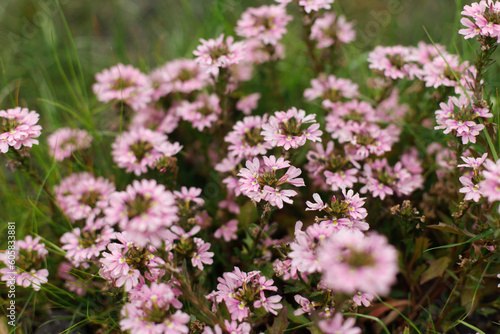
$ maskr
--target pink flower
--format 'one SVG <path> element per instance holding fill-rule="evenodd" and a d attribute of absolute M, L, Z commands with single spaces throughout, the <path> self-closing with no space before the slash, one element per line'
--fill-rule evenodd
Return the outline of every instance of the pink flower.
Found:
<path fill-rule="evenodd" d="M 353 29 L 354 23 L 352 22 L 347 22 L 345 16 L 342 15 L 337 17 L 334 12 L 326 13 L 321 17 L 315 20 L 311 28 L 311 33 L 310 38 L 317 41 L 317 48 L 327 48 L 333 45 L 347 44 L 355 40 L 356 34 L 355 30 Z"/>
<path fill-rule="evenodd" d="M 258 100 L 260 99 L 261 95 L 260 93 L 254 93 L 240 98 L 235 108 L 241 111 L 246 115 L 250 115 L 252 110 L 256 109 L 258 105 Z"/>
<path fill-rule="evenodd" d="M 137 128 L 139 127 L 146 128 L 162 133 L 168 134 L 174 131 L 178 126 L 179 118 L 176 114 L 176 110 L 178 103 L 176 102 L 173 107 L 172 107 L 166 111 L 160 107 L 156 105 L 148 105 L 148 107 L 140 109 L 133 117 L 130 128 Z"/>
<path fill-rule="evenodd" d="M 202 132 L 206 128 L 210 128 L 218 121 L 221 110 L 219 104 L 219 98 L 214 94 L 200 93 L 194 102 L 183 101 L 179 107 L 176 110 L 177 115 L 185 121 L 191 122 L 193 127 Z"/>
<path fill-rule="evenodd" d="M 251 64 L 262 64 L 271 61 L 277 61 L 285 58 L 285 49 L 283 45 L 279 42 L 274 45 L 264 44 L 262 40 L 258 38 L 251 38 L 245 40 L 245 61 Z M 239 107 L 236 108 L 240 109 Z"/>
<path fill-rule="evenodd" d="M 481 197 L 481 193 L 479 189 L 479 186 L 473 183 L 472 181 L 472 177 L 470 176 L 464 175 L 459 178 L 459 180 L 463 186 L 459 191 L 460 193 L 464 193 L 465 195 L 464 200 L 474 200 L 472 201 L 477 202 L 479 201 Z"/>
<path fill-rule="evenodd" d="M 276 310 L 282 309 L 283 307 L 284 306 L 279 303 L 281 301 L 282 297 L 278 295 L 275 295 L 268 297 L 265 296 L 264 291 L 260 291 L 260 299 L 256 301 L 255 300 L 254 307 L 256 308 L 260 308 L 260 307 L 264 308 L 265 311 L 274 315 L 278 314 Z"/>
<path fill-rule="evenodd" d="M 93 91 L 99 101 L 106 103 L 113 101 L 122 101 L 127 104 L 136 111 L 147 106 L 152 100 L 151 96 L 154 92 L 151 86 L 151 83 L 147 76 L 130 65 L 117 64 L 109 69 L 102 70 L 103 72 L 96 74 L 96 82 L 93 86 Z"/>
<path fill-rule="evenodd" d="M 236 219 L 232 219 L 215 231 L 214 236 L 215 238 L 220 239 L 221 237 L 227 242 L 238 239 L 237 238 L 237 234 L 236 233 L 238 229 L 238 220 Z"/>
<path fill-rule="evenodd" d="M 397 253 L 394 247 L 388 244 L 386 238 L 377 234 L 373 234 L 366 236 L 350 233 L 341 232 L 333 234 L 325 240 L 318 250 L 318 257 L 321 270 L 323 273 L 323 281 L 335 291 L 350 293 L 354 293 L 357 291 L 364 291 L 368 293 L 384 295 L 389 293 L 390 287 L 395 281 L 398 270 L 397 259 Z"/>
<path fill-rule="evenodd" d="M 500 201 L 500 159 L 496 163 L 489 159 L 484 162 L 483 166 L 485 168 L 482 174 L 485 179 L 478 184 L 480 191 L 485 198 L 490 202 Z"/>
<path fill-rule="evenodd" d="M 291 251 L 288 255 L 292 261 L 291 264 L 297 268 L 300 271 L 307 274 L 311 274 L 320 270 L 320 263 L 317 257 L 317 247 L 322 243 L 324 239 L 331 235 L 334 231 L 334 226 L 326 221 L 323 221 L 319 224 L 316 223 L 308 227 L 305 232 L 301 230 L 303 225 L 302 222 L 298 221 L 295 226 L 295 240 L 290 245 Z"/>
<path fill-rule="evenodd" d="M 313 210 L 317 211 L 321 211 L 327 207 L 327 205 L 325 205 L 319 194 L 315 193 L 314 192 L 313 197 L 316 202 L 317 203 L 313 203 L 309 201 L 306 202 L 306 205 L 309 207 L 305 209 L 307 210 L 305 211 Z"/>
<path fill-rule="evenodd" d="M 14 283 L 25 288 L 31 286 L 36 291 L 40 291 L 41 285 L 48 282 L 48 270 L 40 268 L 48 254 L 45 244 L 40 243 L 40 237 L 33 238 L 28 234 L 24 240 L 18 240 L 15 244 L 13 249 L 9 245 L 9 251 L 14 251 L 7 256 L 7 252 L 0 253 L 0 261 L 4 262 L 5 268 L 0 269 L 0 280 L 6 282 L 7 287 Z M 11 255 L 15 256 L 14 260 Z"/>
<path fill-rule="evenodd" d="M 473 168 L 474 171 L 478 171 L 480 166 L 482 165 L 486 158 L 488 154 L 486 153 L 484 153 L 480 158 L 466 157 L 462 156 L 461 159 L 466 163 L 464 164 L 459 164 L 458 167 L 462 167 Z"/>
<path fill-rule="evenodd" d="M 371 303 L 371 301 L 374 297 L 374 295 L 367 293 L 363 293 L 359 292 L 353 296 L 353 300 L 357 306 L 361 306 L 362 305 L 365 307 L 369 307 Z"/>
<path fill-rule="evenodd" d="M 76 221 L 88 218 L 92 215 L 99 215 L 103 209 L 107 207 L 110 194 L 115 191 L 115 186 L 108 180 L 101 177 L 95 178 L 91 173 L 80 173 L 76 174 L 72 174 L 61 181 L 60 185 L 55 187 L 55 195 L 60 207 L 64 212 L 72 221 Z"/>
<path fill-rule="evenodd" d="M 459 34 L 465 35 L 465 39 L 471 38 L 480 35 L 485 37 L 496 38 L 498 43 L 500 40 L 500 25 L 499 21 L 500 11 L 500 2 L 489 0 L 487 1 L 483 0 L 478 3 L 472 3 L 471 6 L 466 5 L 461 13 L 463 15 L 472 18 L 474 22 L 466 18 L 462 18 L 461 23 L 468 28 L 459 30 Z"/>
<path fill-rule="evenodd" d="M 304 7 L 304 12 L 309 13 L 312 11 L 318 11 L 321 9 L 331 9 L 331 4 L 335 1 L 333 0 L 299 0 L 299 5 Z"/>
<path fill-rule="evenodd" d="M 47 140 L 50 148 L 51 153 L 57 161 L 62 161 L 67 158 L 71 157 L 75 151 L 82 150 L 90 147 L 91 142 L 93 138 L 85 130 L 66 128 L 61 128 L 49 136 Z"/>
<path fill-rule="evenodd" d="M 115 192 L 110 196 L 109 207 L 104 210 L 106 217 L 106 221 L 110 224 L 114 224 L 118 223 L 121 230 L 128 232 L 128 236 L 133 242 L 142 247 L 149 243 L 158 247 L 169 235 L 168 229 L 178 218 L 176 214 L 178 210 L 173 194 L 165 189 L 164 185 L 158 185 L 155 180 L 143 180 L 139 181 L 135 180 L 132 184 L 127 186 L 126 191 L 122 192 Z"/>
<path fill-rule="evenodd" d="M 152 283 L 150 288 L 148 285 L 143 285 L 129 292 L 130 303 L 125 304 L 121 312 L 122 318 L 120 322 L 121 329 L 133 333 L 158 334 L 162 333 L 181 334 L 185 334 L 189 333 L 189 329 L 186 325 L 190 322 L 190 316 L 178 310 L 173 311 L 173 308 L 181 308 L 182 304 L 175 298 L 179 293 L 168 285 L 163 283 Z"/>
<path fill-rule="evenodd" d="M 174 93 L 181 93 L 188 94 L 194 91 L 200 90 L 208 84 L 210 80 L 210 76 L 200 66 L 195 60 L 189 59 L 175 59 L 152 71 L 149 75 L 154 91 L 152 95 L 153 100 L 157 100 L 164 96 Z"/>
<path fill-rule="evenodd" d="M 352 188 L 358 180 L 356 176 L 359 170 L 352 168 L 347 170 L 334 173 L 330 171 L 325 171 L 324 174 L 326 178 L 326 183 L 331 186 L 331 190 L 336 191 L 340 189 Z"/>
<path fill-rule="evenodd" d="M 469 141 L 475 143 L 475 137 L 484 129 L 484 125 L 475 123 L 475 119 L 479 117 L 488 118 L 493 116 L 488 110 L 476 108 L 465 95 L 461 95 L 458 97 L 450 97 L 447 104 L 443 103 L 440 104 L 441 109 L 436 111 L 436 119 L 437 125 L 434 129 L 444 129 L 443 133 L 447 134 L 453 131 L 457 137 L 462 137 L 463 144 L 467 144 Z M 455 106 L 459 108 L 455 112 Z"/>
<path fill-rule="evenodd" d="M 254 271 L 247 273 L 242 271 L 236 266 L 233 272 L 227 272 L 223 274 L 223 278 L 218 278 L 219 283 L 216 290 L 207 296 L 207 300 L 216 302 L 218 304 L 224 302 L 231 316 L 232 320 L 242 321 L 249 316 L 252 308 L 263 308 L 269 313 L 277 314 L 276 310 L 281 309 L 283 305 L 279 304 L 282 297 L 278 295 L 266 296 L 265 291 L 276 291 L 277 287 L 273 286 L 273 280 L 269 280 L 265 277 L 260 275 L 260 271 Z"/>
<path fill-rule="evenodd" d="M 312 88 L 309 88 L 304 91 L 304 97 L 310 101 L 320 97 L 323 101 L 328 101 L 331 103 L 339 101 L 344 98 L 353 98 L 359 96 L 358 85 L 352 82 L 350 79 L 338 78 L 333 75 L 326 76 L 323 74 L 316 79 L 311 80 L 311 84 Z"/>
<path fill-rule="evenodd" d="M 112 150 L 113 159 L 119 168 L 126 168 L 126 172 L 134 172 L 134 174 L 138 176 L 147 172 L 148 168 L 153 168 L 157 160 L 163 156 L 158 148 L 164 143 L 166 142 L 166 136 L 160 133 L 144 128 L 132 128 L 129 132 L 125 132 L 118 136 L 112 145 L 113 151 Z"/>
<path fill-rule="evenodd" d="M 18 150 L 23 146 L 28 147 L 32 147 L 33 144 L 38 145 L 38 140 L 34 139 L 40 136 L 42 127 L 40 125 L 36 125 L 39 119 L 39 114 L 34 111 L 30 111 L 26 108 L 17 107 L 13 109 L 0 110 L 0 152 L 5 153 L 9 150 L 9 147 L 14 147 L 14 149 Z"/>
<path fill-rule="evenodd" d="M 299 316 L 297 315 L 305 314 L 303 313 L 311 314 L 311 312 L 315 310 L 316 302 L 312 302 L 307 299 L 308 298 L 303 297 L 300 295 L 295 295 L 294 298 L 297 303 L 301 306 L 301 308 L 294 311 L 294 315 Z"/>
<path fill-rule="evenodd" d="M 260 155 L 265 155 L 267 151 L 272 148 L 272 144 L 264 140 L 264 136 L 260 134 L 262 126 L 267 123 L 267 115 L 261 116 L 248 116 L 239 121 L 233 126 L 233 130 L 227 134 L 224 140 L 230 144 L 228 148 L 230 155 L 238 157 L 244 157 L 248 159 Z"/>
<path fill-rule="evenodd" d="M 62 249 L 66 251 L 66 258 L 71 261 L 73 265 L 78 266 L 84 261 L 97 259 L 102 251 L 104 251 L 111 240 L 114 236 L 114 232 L 112 228 L 108 226 L 104 226 L 101 231 L 92 230 L 87 227 L 82 230 L 80 228 L 76 228 L 71 232 L 66 233 L 61 237 Z"/>
<path fill-rule="evenodd" d="M 203 206 L 205 203 L 203 199 L 197 196 L 201 195 L 202 189 L 193 187 L 188 188 L 184 186 L 182 188 L 181 186 L 181 191 L 174 191 L 173 193 L 176 198 L 181 200 L 187 204 L 189 207 L 189 203 L 192 202 L 199 206 Z"/>
<path fill-rule="evenodd" d="M 286 26 L 288 22 L 292 20 L 291 16 L 286 14 L 286 10 L 284 6 L 269 5 L 271 6 L 262 6 L 255 8 L 249 8 L 242 14 L 242 18 L 237 23 L 237 27 L 234 29 L 237 35 L 247 38 L 258 38 L 265 44 L 270 44 L 275 45 L 282 37 L 286 32 Z"/>
<path fill-rule="evenodd" d="M 197 267 L 201 270 L 203 270 L 203 264 L 211 264 L 213 263 L 213 259 L 214 253 L 212 252 L 207 252 L 210 248 L 210 243 L 204 242 L 202 239 L 198 238 L 194 238 L 194 244 L 195 242 L 197 248 L 193 255 L 192 254 L 192 259 L 191 259 L 193 267 Z"/>
<path fill-rule="evenodd" d="M 219 72 L 219 68 L 226 68 L 239 63 L 244 57 L 244 51 L 245 45 L 241 42 L 234 42 L 234 39 L 231 35 L 224 39 L 224 33 L 216 39 L 212 39 L 208 40 L 200 39 L 201 43 L 193 53 L 197 57 L 195 61 L 205 68 L 207 72 L 217 76 Z"/>
<path fill-rule="evenodd" d="M 424 64 L 422 71 L 423 80 L 425 83 L 426 87 L 431 87 L 438 88 L 439 86 L 454 87 L 456 93 L 463 94 L 461 86 L 468 88 L 473 82 L 473 76 L 475 75 L 476 69 L 467 62 L 461 63 L 459 57 L 442 51 L 442 56 L 436 57 L 430 62 Z M 457 76 L 456 78 L 453 73 L 454 71 Z"/>
<path fill-rule="evenodd" d="M 258 158 L 254 158 L 253 161 L 247 160 L 246 164 L 246 168 L 242 168 L 238 174 L 239 178 L 238 183 L 241 193 L 256 202 L 263 200 L 267 201 L 272 205 L 282 209 L 284 203 L 294 203 L 290 198 L 294 196 L 298 193 L 293 190 L 284 189 L 280 188 L 287 183 L 298 187 L 306 185 L 302 178 L 297 178 L 301 173 L 300 169 L 290 166 L 289 161 L 285 161 L 283 157 L 276 159 L 275 155 L 269 157 L 263 157 L 263 164 L 262 168 Z M 290 168 L 280 178 L 275 171 L 289 167 Z"/>
<path fill-rule="evenodd" d="M 35 252 L 34 256 L 43 260 L 47 257 L 48 253 L 48 251 L 43 243 L 40 243 L 41 238 L 40 237 L 32 238 L 32 236 L 31 235 L 27 235 L 24 240 L 18 240 L 16 244 L 16 245 L 18 249 L 19 250 L 23 249 L 30 253 Z"/>
<path fill-rule="evenodd" d="M 282 147 L 286 150 L 293 148 L 295 149 L 305 144 L 307 139 L 314 142 L 321 141 L 322 132 L 319 128 L 319 124 L 315 120 L 316 115 L 306 115 L 305 110 L 298 110 L 294 107 L 285 112 L 279 111 L 269 118 L 269 122 L 262 125 L 262 131 L 261 133 L 265 140 L 275 147 Z M 303 129 L 303 124 L 307 124 L 312 123 L 307 129 Z"/>
<path fill-rule="evenodd" d="M 360 327 L 353 327 L 355 323 L 355 318 L 348 318 L 344 323 L 342 314 L 338 313 L 332 318 L 320 321 L 319 324 L 320 329 L 326 334 L 362 334 Z"/>
<path fill-rule="evenodd" d="M 385 76 L 395 80 L 404 78 L 411 79 L 421 76 L 421 71 L 418 65 L 413 62 L 412 53 L 412 49 L 398 45 L 399 46 L 389 47 L 378 46 L 369 54 L 368 61 L 370 63 L 369 68 L 379 71 Z"/>

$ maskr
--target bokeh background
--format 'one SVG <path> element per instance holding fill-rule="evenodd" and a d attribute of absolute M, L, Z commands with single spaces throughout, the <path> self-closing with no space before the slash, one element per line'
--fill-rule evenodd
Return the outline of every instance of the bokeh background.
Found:
<path fill-rule="evenodd" d="M 232 34 L 232 29 L 245 8 L 275 2 L 256 0 L 90 0 L 83 1 L 59 0 L 74 40 L 87 86 L 91 84 L 95 73 L 118 62 L 129 63 L 146 71 L 176 57 L 192 57 L 192 50 L 196 48 L 199 38 L 212 38 L 221 33 Z M 68 72 L 67 63 L 68 57 L 72 57 L 70 41 L 55 0 L 0 0 L 0 55 L 10 89 L 20 86 L 19 97 L 35 109 L 39 110 L 48 107 L 36 101 L 38 97 L 51 92 L 58 98 L 64 98 L 64 89 L 59 89 L 61 81 L 54 52 L 58 53 L 62 67 Z M 458 0 L 367 0 L 347 1 L 337 0 L 333 6 L 336 10 L 345 14 L 348 20 L 357 21 L 358 41 L 353 46 L 363 52 L 367 52 L 376 44 L 392 45 L 397 44 L 412 45 L 421 40 L 430 42 L 422 26 L 425 26 L 434 40 L 446 45 L 448 49 L 462 51 L 463 43 L 457 45 L 460 11 L 465 2 Z M 300 40 L 301 28 L 297 21 L 289 26 L 289 32 L 286 37 L 289 55 L 303 48 Z M 0 93 L 0 104 L 4 107 L 8 91 L 4 88 Z"/>

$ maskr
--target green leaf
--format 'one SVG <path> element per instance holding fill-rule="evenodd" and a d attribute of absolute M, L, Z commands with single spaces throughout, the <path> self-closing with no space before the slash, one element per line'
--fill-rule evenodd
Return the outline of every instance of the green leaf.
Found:
<path fill-rule="evenodd" d="M 477 236 L 463 242 L 459 243 L 452 244 L 440 246 L 428 249 L 427 248 L 424 252 L 432 251 L 432 250 L 449 248 L 462 245 L 473 242 L 474 241 L 479 240 L 494 233 L 494 231 L 493 230 L 490 230 L 486 231 Z"/>
<path fill-rule="evenodd" d="M 284 290 L 285 293 L 294 293 L 302 291 L 306 289 L 306 286 L 302 285 L 287 285 Z"/>
<path fill-rule="evenodd" d="M 423 273 L 420 280 L 420 284 L 423 284 L 437 277 L 441 277 L 447 268 L 451 261 L 451 259 L 447 257 L 442 257 L 442 258 L 430 260 L 428 261 L 429 265 L 429 266 Z"/>
<path fill-rule="evenodd" d="M 268 329 L 269 334 L 282 334 L 287 328 L 289 324 L 289 322 L 287 319 L 287 308 L 285 305 L 283 308 L 275 319 L 272 327 Z"/>
<path fill-rule="evenodd" d="M 461 229 L 457 226 L 453 224 L 449 225 L 448 225 L 441 222 L 437 225 L 429 225 L 426 227 L 439 230 L 446 232 L 460 235 L 470 237 L 475 237 L 476 235 L 469 232 L 465 230 Z"/>
<path fill-rule="evenodd" d="M 250 201 L 249 201 L 240 209 L 240 213 L 238 216 L 238 221 L 245 226 L 249 225 L 249 224 L 254 222 L 257 221 L 258 217 L 257 208 L 256 208 L 254 203 Z"/>

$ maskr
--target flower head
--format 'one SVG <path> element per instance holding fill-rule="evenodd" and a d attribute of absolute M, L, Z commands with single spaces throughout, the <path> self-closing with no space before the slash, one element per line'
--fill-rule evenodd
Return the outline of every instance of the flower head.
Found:
<path fill-rule="evenodd" d="M 0 110 L 0 152 L 5 153 L 12 147 L 17 150 L 24 146 L 27 147 L 32 147 L 33 144 L 38 145 L 38 140 L 34 139 L 40 136 L 42 127 L 40 125 L 36 125 L 39 119 L 39 114 L 34 111 L 30 111 L 26 108 L 17 107 L 17 108 L 5 110 Z"/>

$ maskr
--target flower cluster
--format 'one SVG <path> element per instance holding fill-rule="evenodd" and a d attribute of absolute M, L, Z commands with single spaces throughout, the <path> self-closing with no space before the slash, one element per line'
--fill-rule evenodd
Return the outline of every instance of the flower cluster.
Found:
<path fill-rule="evenodd" d="M 165 274 L 165 270 L 160 268 L 166 263 L 161 257 L 156 256 L 157 249 L 150 245 L 143 247 L 136 245 L 131 239 L 132 234 L 126 233 L 118 233 L 114 236 L 118 239 L 119 243 L 114 242 L 108 244 L 107 248 L 109 252 L 103 252 L 99 261 L 101 265 L 98 274 L 116 287 L 123 287 L 125 291 L 130 291 L 134 288 L 148 281 L 155 282 Z"/>
<path fill-rule="evenodd" d="M 473 3 L 469 6 L 467 4 L 461 14 L 469 18 L 462 18 L 460 22 L 468 28 L 458 30 L 459 34 L 466 36 L 463 38 L 467 39 L 475 37 L 479 35 L 493 39 L 497 39 L 497 43 L 500 43 L 500 1 L 483 0 L 482 1 Z"/>
<path fill-rule="evenodd" d="M 41 285 L 48 282 L 49 271 L 46 269 L 41 269 L 48 254 L 45 244 L 40 243 L 40 237 L 33 238 L 29 235 L 23 240 L 17 240 L 15 248 L 7 253 L 1 253 L 1 261 L 5 264 L 5 268 L 0 269 L 1 280 L 6 282 L 7 287 L 15 283 L 15 284 L 26 288 L 30 286 L 36 291 L 41 290 Z M 13 258 L 9 254 L 15 254 Z"/>
<path fill-rule="evenodd" d="M 233 271 L 224 273 L 222 278 L 218 279 L 219 283 L 216 290 L 207 296 L 207 300 L 211 301 L 217 304 L 224 302 L 231 316 L 231 320 L 237 320 L 241 322 L 245 319 L 249 317 L 254 309 L 263 308 L 266 312 L 277 315 L 277 311 L 284 307 L 279 303 L 283 297 L 278 295 L 266 296 L 266 291 L 277 291 L 277 287 L 273 285 L 274 281 L 263 276 L 260 271 L 243 272 L 236 266 Z"/>
<path fill-rule="evenodd" d="M 111 193 L 109 201 L 109 206 L 104 210 L 106 222 L 111 225 L 117 224 L 121 230 L 128 232 L 127 237 L 138 246 L 143 247 L 149 243 L 157 247 L 170 235 L 168 229 L 178 219 L 177 215 L 178 209 L 175 203 L 174 195 L 169 191 L 165 189 L 164 185 L 160 185 L 154 180 L 143 180 L 139 181 L 135 180 L 132 184 L 127 186 L 126 191 Z"/>
<path fill-rule="evenodd" d="M 88 148 L 91 144 L 92 140 L 92 136 L 89 135 L 87 131 L 79 129 L 61 128 L 49 136 L 47 140 L 50 150 L 56 161 L 62 161 L 72 156 L 74 152 Z"/>
<path fill-rule="evenodd" d="M 321 140 L 322 131 L 319 128 L 319 124 L 315 122 L 316 115 L 312 114 L 307 116 L 304 110 L 298 110 L 294 107 L 286 111 L 278 111 L 272 116 L 270 116 L 268 123 L 262 125 L 262 130 L 261 134 L 265 140 L 275 147 L 283 147 L 286 151 L 291 148 L 295 149 L 305 144 L 307 140 L 315 142 Z M 310 126 L 306 125 L 312 123 Z"/>
<path fill-rule="evenodd" d="M 304 180 L 298 177 L 301 173 L 300 169 L 290 165 L 290 162 L 281 157 L 277 159 L 273 156 L 268 157 L 264 156 L 262 167 L 259 158 L 254 158 L 253 161 L 248 160 L 246 163 L 246 168 L 242 168 L 238 174 L 240 178 L 238 182 L 241 193 L 257 202 L 264 200 L 279 208 L 283 208 L 283 201 L 290 204 L 294 202 L 289 198 L 296 195 L 297 191 L 286 189 L 280 189 L 285 184 L 290 184 L 298 187 L 305 186 Z M 289 169 L 280 177 L 277 176 L 277 171 L 285 168 Z"/>
<path fill-rule="evenodd" d="M 130 65 L 124 65 L 120 63 L 110 69 L 106 69 L 96 75 L 96 82 L 93 86 L 93 91 L 96 95 L 98 100 L 105 103 L 121 101 L 125 103 L 135 110 L 138 110 L 145 107 L 151 102 L 153 90 L 149 78 L 139 70 Z"/>
<path fill-rule="evenodd" d="M 436 111 L 436 119 L 437 125 L 434 129 L 444 129 L 445 134 L 451 133 L 462 139 L 462 144 L 472 143 L 476 143 L 476 137 L 484 128 L 484 124 L 477 124 L 477 120 L 480 118 L 487 119 L 494 116 L 487 107 L 478 107 L 470 101 L 469 96 L 461 95 L 458 97 L 453 96 L 449 98 L 447 103 L 441 102 L 440 107 L 441 109 Z"/>
<path fill-rule="evenodd" d="M 38 145 L 38 140 L 34 139 L 40 136 L 42 127 L 37 125 L 40 115 L 34 111 L 30 111 L 26 108 L 17 107 L 17 108 L 5 110 L 0 110 L 0 151 L 4 153 L 8 152 L 9 148 L 12 147 L 18 151 L 21 147 L 32 147 L 33 144 Z"/>
<path fill-rule="evenodd" d="M 327 108 L 331 104 L 346 98 L 353 98 L 359 96 L 358 85 L 349 80 L 350 79 L 338 78 L 333 75 L 326 76 L 321 74 L 318 78 L 311 80 L 311 88 L 306 89 L 304 92 L 304 96 L 307 100 L 311 101 L 317 98 L 321 98 L 323 101 L 323 106 Z"/>
<path fill-rule="evenodd" d="M 242 14 L 242 18 L 237 22 L 237 26 L 234 31 L 240 36 L 248 38 L 258 38 L 265 44 L 276 45 L 278 42 L 286 32 L 286 26 L 288 22 L 292 20 L 292 17 L 286 14 L 285 6 L 270 5 L 272 6 L 263 6 L 255 8 L 249 8 Z"/>
<path fill-rule="evenodd" d="M 342 15 L 338 16 L 333 12 L 329 13 L 326 13 L 321 17 L 315 20 L 311 28 L 311 32 L 310 39 L 317 41 L 317 48 L 326 48 L 343 44 L 348 44 L 356 39 L 356 33 L 353 27 L 355 23 L 351 22 L 347 22 L 346 18 Z"/>
<path fill-rule="evenodd" d="M 482 195 L 490 202 L 496 202 L 500 201 L 500 160 L 494 161 L 488 159 L 484 163 L 484 170 L 481 175 L 485 178 L 478 185 Z M 498 210 L 500 213 L 500 205 Z"/>
<path fill-rule="evenodd" d="M 144 284 L 135 288 L 129 292 L 129 301 L 122 309 L 121 314 L 123 318 L 120 322 L 120 326 L 122 330 L 132 333 L 139 333 L 152 334 L 161 333 L 184 334 L 190 333 L 187 325 L 190 320 L 189 315 L 179 310 L 183 304 L 176 298 L 181 294 L 179 290 L 164 283 L 153 283 L 149 286 Z"/>
<path fill-rule="evenodd" d="M 101 177 L 96 178 L 92 174 L 84 172 L 85 173 L 75 173 L 62 180 L 59 186 L 55 187 L 56 198 L 60 207 L 67 216 L 73 221 L 77 221 L 86 219 L 92 215 L 96 216 L 100 215 L 107 206 L 110 195 L 115 191 L 115 186 L 108 180 Z"/>
<path fill-rule="evenodd" d="M 239 121 L 233 126 L 233 130 L 226 135 L 225 140 L 230 144 L 228 148 L 230 155 L 237 157 L 251 158 L 260 155 L 264 155 L 273 147 L 271 143 L 265 139 L 261 131 L 264 125 L 268 123 L 268 118 L 266 114 L 262 116 L 248 116 Z"/>
<path fill-rule="evenodd" d="M 341 232 L 333 235 L 322 243 L 317 252 L 323 276 L 323 280 L 326 285 L 337 291 L 348 293 L 354 293 L 357 291 L 364 291 L 368 293 L 384 295 L 389 293 L 391 285 L 395 282 L 396 275 L 398 271 L 398 258 L 396 249 L 387 243 L 387 239 L 383 236 L 375 234 L 370 234 L 366 236 L 351 233 Z"/>
<path fill-rule="evenodd" d="M 206 72 L 217 76 L 219 73 L 219 68 L 227 68 L 240 62 L 244 57 L 244 52 L 245 44 L 241 42 L 234 42 L 234 38 L 229 35 L 226 39 L 223 33 L 216 39 L 211 39 L 207 40 L 201 39 L 201 43 L 193 53 L 197 57 L 195 61 L 205 68 Z"/>
<path fill-rule="evenodd" d="M 401 162 L 397 162 L 392 168 L 388 163 L 386 158 L 382 159 L 377 159 L 370 163 L 364 165 L 362 176 L 358 179 L 364 185 L 359 192 L 363 193 L 370 192 L 373 197 L 379 197 L 383 200 L 386 196 L 395 194 L 399 196 L 408 195 L 417 189 L 422 187 L 423 183 L 422 174 L 423 170 L 418 159 L 414 154 L 405 155 Z"/>

